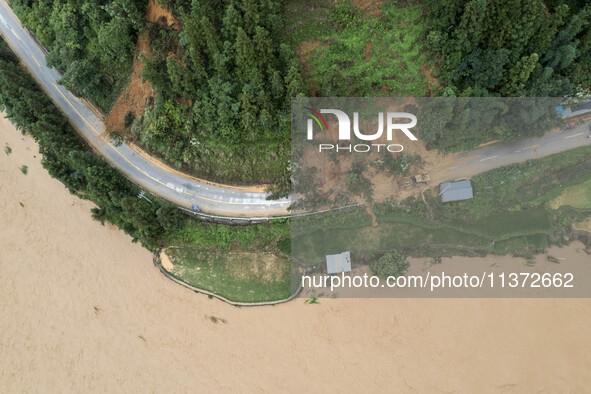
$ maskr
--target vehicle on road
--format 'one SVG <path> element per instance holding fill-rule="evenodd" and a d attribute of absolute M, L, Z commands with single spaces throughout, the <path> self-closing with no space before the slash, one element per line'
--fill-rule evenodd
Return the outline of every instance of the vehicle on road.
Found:
<path fill-rule="evenodd" d="M 576 127 L 577 126 L 576 122 L 572 121 L 574 122 L 570 122 L 565 125 L 562 129 L 563 130 L 569 130 Z"/>

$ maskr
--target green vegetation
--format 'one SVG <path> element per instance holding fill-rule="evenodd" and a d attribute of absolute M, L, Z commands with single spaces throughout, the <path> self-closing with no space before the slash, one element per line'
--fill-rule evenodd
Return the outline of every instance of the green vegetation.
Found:
<path fill-rule="evenodd" d="M 439 209 L 439 214 L 446 218 L 453 218 L 463 215 L 467 218 L 480 219 L 494 212 L 505 211 L 514 212 L 524 209 L 543 205 L 561 193 L 567 186 L 581 183 L 589 178 L 591 171 L 591 147 L 585 146 L 536 160 L 530 160 L 524 163 L 510 165 L 476 175 L 473 179 L 474 191 L 477 198 L 455 204 L 433 205 Z"/>
<path fill-rule="evenodd" d="M 92 209 L 92 217 L 101 222 L 110 221 L 151 250 L 174 243 L 184 245 L 188 244 L 205 249 L 210 248 L 226 249 L 231 247 L 250 251 L 271 250 L 277 240 L 286 239 L 289 234 L 289 221 L 282 221 L 245 227 L 207 224 L 190 220 L 176 208 L 152 196 L 152 204 L 137 197 L 139 190 L 103 159 L 89 151 L 62 114 L 45 94 L 41 92 L 32 78 L 19 67 L 18 60 L 2 40 L 0 44 L 0 107 L 18 128 L 31 134 L 38 144 L 42 157 L 42 164 L 51 176 L 59 180 L 73 193 L 81 198 L 93 201 L 98 206 Z"/>
<path fill-rule="evenodd" d="M 591 7 L 580 1 L 556 0 L 549 2 L 541 0 L 455 0 L 449 1 L 427 0 L 426 5 L 432 25 L 426 44 L 438 61 L 441 73 L 440 80 L 445 87 L 441 95 L 452 97 L 580 97 L 589 96 L 588 88 L 591 83 Z M 501 102 L 496 106 L 487 106 L 484 112 L 478 108 L 478 101 L 467 110 L 461 101 L 456 103 L 456 108 L 436 108 L 440 113 L 433 116 L 431 127 L 421 128 L 421 139 L 428 143 L 428 147 L 451 151 L 466 150 L 491 140 L 511 140 L 531 136 L 538 136 L 549 130 L 553 104 L 552 100 L 545 104 L 538 99 L 527 102 Z M 446 123 L 445 111 L 454 114 L 452 123 Z M 442 104 L 434 103 L 432 107 L 424 108 L 423 114 L 433 113 L 433 107 Z M 497 121 L 500 114 L 507 115 L 510 121 Z M 529 127 L 522 127 L 522 120 Z"/>
<path fill-rule="evenodd" d="M 383 279 L 385 279 L 391 276 L 396 277 L 401 276 L 405 274 L 410 264 L 398 250 L 394 250 L 385 254 L 369 266 L 373 274 Z"/>
<path fill-rule="evenodd" d="M 583 2 L 559 0 L 548 2 L 540 0 L 459 0 L 445 1 L 429 0 L 427 3 L 433 27 L 428 36 L 428 44 L 440 57 L 443 79 L 447 85 L 446 92 L 453 95 L 474 96 L 501 95 L 506 96 L 564 96 L 574 93 L 576 83 L 589 84 L 591 72 L 591 33 L 589 19 L 591 8 Z"/>
<path fill-rule="evenodd" d="M 305 53 L 307 69 L 306 78 L 316 96 L 422 96 L 429 95 L 428 78 L 421 69 L 427 63 L 427 55 L 421 50 L 428 31 L 428 23 L 423 14 L 423 7 L 419 4 L 407 4 L 400 6 L 395 2 L 389 2 L 369 13 L 364 13 L 359 9 L 354 7 L 351 0 L 340 0 L 335 3 L 322 0 L 307 1 L 289 0 L 286 5 L 287 36 L 294 47 L 300 47 L 300 51 Z"/>
<path fill-rule="evenodd" d="M 133 112 L 132 111 L 128 111 L 125 115 L 124 120 L 124 127 L 127 128 L 131 126 L 135 119 L 135 116 Z"/>
<path fill-rule="evenodd" d="M 303 91 L 299 63 L 288 46 L 283 44 L 282 5 L 280 0 L 262 1 L 242 1 L 233 0 L 225 2 L 202 2 L 170 1 L 173 10 L 180 20 L 182 28 L 180 32 L 172 28 L 158 25 L 149 26 L 149 35 L 151 55 L 144 59 L 145 67 L 142 74 L 157 92 L 154 105 L 148 108 L 132 130 L 146 147 L 161 154 L 173 164 L 217 181 L 242 183 L 253 182 L 273 183 L 279 179 L 288 178 L 287 168 L 291 121 L 289 109 L 290 99 Z"/>
<path fill-rule="evenodd" d="M 392 175 L 405 175 L 409 172 L 413 165 L 420 165 L 422 159 L 419 155 L 413 154 L 402 153 L 401 155 L 393 155 L 386 151 L 383 151 L 381 163 L 384 163 L 380 166 L 375 166 L 379 169 L 385 169 L 389 171 Z"/>
<path fill-rule="evenodd" d="M 157 199 L 151 204 L 137 197 L 139 189 L 131 184 L 124 176 L 114 169 L 102 158 L 87 150 L 63 115 L 54 105 L 49 97 L 40 91 L 34 80 L 20 68 L 16 57 L 2 40 L 0 47 L 0 104 L 9 119 L 23 131 L 30 133 L 38 144 L 42 157 L 42 164 L 51 176 L 59 180 L 73 193 L 84 199 L 92 200 L 98 207 L 92 209 L 93 218 L 102 222 L 108 221 L 116 225 L 149 248 L 154 248 L 163 242 L 165 234 L 182 226 L 186 220 L 177 209 Z"/>
<path fill-rule="evenodd" d="M 177 278 L 195 287 L 215 293 L 232 301 L 243 302 L 260 302 L 281 300 L 288 298 L 291 294 L 291 263 L 290 259 L 269 254 L 257 253 L 242 253 L 210 251 L 205 251 L 192 248 L 173 248 L 165 250 L 174 268 L 170 272 Z"/>
<path fill-rule="evenodd" d="M 543 135 L 560 124 L 555 111 L 556 106 L 564 104 L 562 98 L 530 98 L 526 100 L 513 98 L 490 97 L 486 99 L 462 97 L 463 98 L 439 98 L 425 102 L 420 107 L 419 117 L 422 121 L 419 133 L 421 141 L 427 142 L 427 149 L 436 148 L 443 151 L 451 151 L 468 150 L 488 141 L 495 140 L 501 140 L 510 141 L 518 139 Z"/>
<path fill-rule="evenodd" d="M 46 59 L 48 65 L 56 68 L 64 73 L 61 82 L 69 89 L 90 99 L 104 110 L 109 110 L 116 96 L 129 78 L 138 33 L 143 29 L 144 23 L 143 19 L 147 2 L 140 0 L 47 0 L 43 1 L 11 0 L 10 5 L 25 27 L 31 30 L 39 41 L 49 50 Z"/>
<path fill-rule="evenodd" d="M 345 222 L 343 228 L 332 228 L 327 226 L 322 230 L 294 236 L 292 249 L 294 257 L 302 261 L 318 261 L 328 254 L 340 253 L 344 250 L 365 251 L 388 251 L 394 249 L 400 250 L 407 254 L 429 255 L 438 248 L 444 248 L 456 246 L 463 246 L 484 250 L 489 247 L 491 241 L 482 235 L 473 234 L 456 229 L 452 226 L 446 226 L 440 223 L 427 221 L 418 215 L 412 216 L 400 217 L 401 221 L 393 222 L 379 221 L 377 227 L 372 227 L 370 222 L 367 227 L 357 228 L 348 228 Z M 294 228 L 299 227 L 295 219 Z M 372 219 L 367 215 L 369 222 Z"/>
<path fill-rule="evenodd" d="M 43 165 L 53 177 L 58 179 L 73 193 L 81 198 L 93 201 L 98 207 L 92 209 L 92 217 L 101 222 L 110 221 L 150 249 L 171 245 L 189 245 L 195 260 L 186 259 L 187 264 L 194 263 L 193 267 L 209 267 L 210 279 L 187 278 L 187 282 L 205 288 L 232 299 L 242 301 L 266 301 L 286 298 L 290 295 L 291 279 L 289 259 L 275 256 L 277 242 L 289 238 L 290 224 L 287 220 L 241 227 L 218 224 L 208 224 L 191 220 L 180 214 L 178 209 L 152 196 L 152 204 L 137 197 L 139 190 L 101 158 L 88 151 L 64 117 L 45 94 L 40 91 L 32 78 L 19 67 L 17 59 L 2 40 L 0 44 L 0 107 L 21 131 L 30 133 L 39 145 Z M 20 169 L 26 174 L 26 165 Z M 234 272 L 235 276 L 229 276 L 229 272 Z M 267 265 L 261 266 L 263 260 Z"/>
<path fill-rule="evenodd" d="M 10 155 L 12 152 L 12 148 L 10 146 L 6 145 L 5 148 L 5 153 L 6 155 Z"/>
<path fill-rule="evenodd" d="M 277 247 L 281 252 L 287 254 L 285 255 L 291 256 L 291 238 L 287 238 L 278 242 L 277 243 Z"/>
<path fill-rule="evenodd" d="M 24 165 L 20 167 L 20 171 L 25 175 L 27 175 L 28 171 L 28 166 Z"/>
<path fill-rule="evenodd" d="M 260 251 L 274 254 L 277 250 L 277 241 L 288 239 L 290 234 L 290 221 L 286 220 L 277 220 L 269 223 L 257 224 L 246 226 L 234 226 L 219 224 L 210 224 L 198 221 L 189 220 L 185 225 L 167 234 L 167 239 L 170 244 L 182 246 L 189 246 L 198 247 L 202 249 L 233 250 L 237 250 L 253 252 Z"/>
<path fill-rule="evenodd" d="M 357 160 L 353 162 L 348 174 L 347 173 L 344 180 L 347 186 L 347 193 L 353 195 L 357 195 L 362 194 L 365 199 L 371 199 L 373 192 L 372 188 L 373 188 L 371 181 L 364 175 L 364 171 L 365 171 L 367 167 L 367 163 L 361 160 Z"/>
<path fill-rule="evenodd" d="M 569 243 L 574 235 L 570 224 L 591 217 L 591 209 L 584 206 L 578 209 L 571 207 L 552 209 L 548 203 L 565 190 L 575 190 L 579 187 L 588 187 L 591 171 L 591 147 L 583 147 L 521 164 L 511 165 L 480 174 L 473 178 L 475 197 L 471 200 L 442 204 L 437 190 L 430 190 L 425 193 L 426 205 L 420 197 L 412 197 L 402 202 L 388 201 L 372 206 L 378 222 L 378 227 L 371 227 L 371 217 L 362 209 L 293 220 L 293 256 L 302 261 L 318 261 L 325 255 L 347 250 L 362 251 L 389 251 L 397 249 L 411 255 L 438 257 L 443 255 L 496 253 L 503 254 L 510 252 L 516 255 L 527 256 L 543 251 L 548 245 Z"/>
<path fill-rule="evenodd" d="M 590 174 L 587 181 L 577 185 L 566 188 L 560 196 L 551 201 L 551 206 L 556 209 L 562 206 L 568 206 L 580 209 L 591 209 L 591 174 Z"/>

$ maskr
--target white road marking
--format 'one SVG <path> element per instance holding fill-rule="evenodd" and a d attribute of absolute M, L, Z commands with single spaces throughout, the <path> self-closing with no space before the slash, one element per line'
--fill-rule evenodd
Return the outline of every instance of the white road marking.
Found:
<path fill-rule="evenodd" d="M 497 155 L 483 159 L 480 160 L 480 162 L 481 162 L 492 159 L 498 157 L 498 155 Z"/>
<path fill-rule="evenodd" d="M 523 151 L 521 150 L 518 150 L 514 151 L 514 153 L 518 153 Z"/>
<path fill-rule="evenodd" d="M 563 138 L 566 139 L 567 139 L 583 135 L 585 133 L 579 133 L 577 134 L 565 137 Z"/>

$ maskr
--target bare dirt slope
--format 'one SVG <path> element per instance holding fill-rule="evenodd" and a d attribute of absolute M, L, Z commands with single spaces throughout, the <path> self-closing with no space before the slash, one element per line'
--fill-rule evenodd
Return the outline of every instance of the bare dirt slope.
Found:
<path fill-rule="evenodd" d="M 0 120 L 0 245 L 0 392 L 222 392 L 299 392 L 303 391 L 366 392 L 501 392 L 586 392 L 591 384 L 587 366 L 591 365 L 591 337 L 587 334 L 591 319 L 591 300 L 516 300 L 445 300 L 407 299 L 372 300 L 320 299 L 320 305 L 305 305 L 301 299 L 275 307 L 238 308 L 198 295 L 169 281 L 152 265 L 151 255 L 118 230 L 93 222 L 88 211 L 93 204 L 78 200 L 40 167 L 36 144 L 22 136 L 5 120 Z M 29 166 L 28 176 L 21 174 L 20 165 Z M 3 153 L 6 143 L 13 149 L 10 155 Z"/>
<path fill-rule="evenodd" d="M 145 107 L 147 98 L 153 95 L 151 87 L 148 81 L 144 81 L 140 76 L 143 66 L 140 56 L 148 50 L 148 42 L 145 34 L 139 38 L 133 65 L 133 71 L 128 84 L 117 99 L 111 110 L 106 117 L 105 121 L 106 125 L 106 129 L 108 133 L 115 132 L 124 133 L 124 117 L 129 110 L 136 116 L 142 115 Z"/>
<path fill-rule="evenodd" d="M 106 128 L 107 132 L 124 132 L 124 119 L 126 112 L 131 111 L 135 116 L 142 115 L 148 98 L 154 95 L 150 86 L 149 82 L 143 80 L 140 75 L 143 68 L 143 64 L 140 57 L 143 54 L 147 54 L 149 45 L 146 33 L 139 37 L 134 58 L 133 69 L 129 83 L 119 96 L 106 118 Z M 160 6 L 155 0 L 149 0 L 146 14 L 146 21 L 153 23 L 159 23 L 178 28 L 178 22 L 169 10 Z"/>

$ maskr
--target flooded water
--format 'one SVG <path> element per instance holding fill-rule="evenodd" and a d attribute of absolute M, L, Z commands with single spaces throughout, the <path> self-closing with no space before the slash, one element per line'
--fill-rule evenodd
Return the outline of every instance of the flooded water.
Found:
<path fill-rule="evenodd" d="M 0 392 L 32 391 L 55 392 L 141 392 L 188 391 L 297 392 L 305 391 L 364 392 L 456 391 L 461 392 L 515 391 L 584 392 L 590 388 L 591 342 L 591 301 L 587 299 L 321 299 L 319 305 L 305 305 L 302 299 L 274 307 L 236 308 L 194 293 L 166 279 L 152 264 L 151 254 L 118 230 L 92 221 L 89 211 L 93 204 L 75 198 L 57 181 L 50 178 L 40 165 L 36 145 L 4 119 L 0 121 L 0 243 Z M 9 156 L 3 152 L 7 143 L 13 150 Z M 20 171 L 21 165 L 28 165 L 27 176 Z"/>

